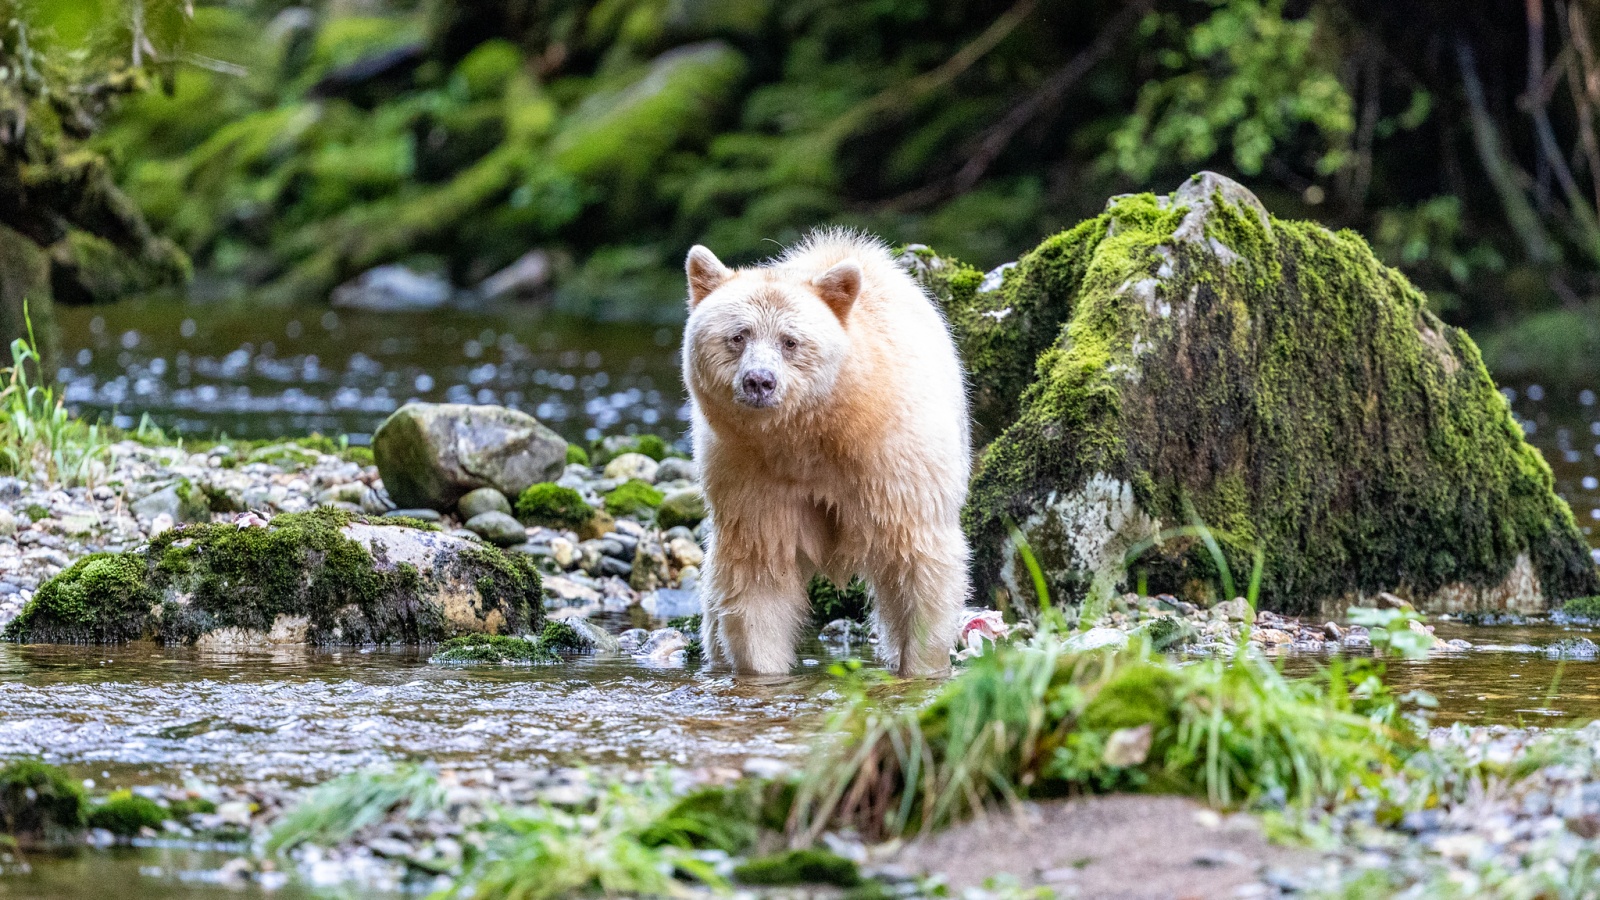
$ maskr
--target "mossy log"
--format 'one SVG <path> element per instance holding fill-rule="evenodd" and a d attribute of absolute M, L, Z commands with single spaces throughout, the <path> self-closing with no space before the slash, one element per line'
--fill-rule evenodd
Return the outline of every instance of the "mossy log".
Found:
<path fill-rule="evenodd" d="M 1544 460 L 1528 442 L 1468 336 L 1429 313 L 1424 297 L 1399 272 L 1381 265 L 1359 235 L 1271 217 L 1249 191 L 1226 178 L 1203 172 L 1166 198 L 1148 194 L 1112 198 L 1105 214 L 1051 238 L 1016 263 L 987 274 L 914 247 L 909 260 L 946 308 L 971 374 L 978 434 L 991 440 L 979 458 L 964 522 L 974 546 L 976 584 L 983 598 L 1038 602 L 1011 525 L 1027 540 L 1059 601 L 1141 578 L 1146 588 L 1202 600 L 1224 581 L 1193 524 L 1212 528 L 1241 593 L 1258 550 L 1262 555 L 1261 603 L 1278 611 L 1335 613 L 1379 591 L 1394 591 L 1428 610 L 1537 610 L 1598 589 L 1594 564 Z"/>
<path fill-rule="evenodd" d="M 15 642 L 110 643 L 141 639 L 208 646 L 420 644 L 472 633 L 505 634 L 537 630 L 543 615 L 541 578 L 529 559 L 394 519 L 368 519 L 327 508 L 305 513 L 281 515 L 264 527 L 242 527 L 229 523 L 178 527 L 161 534 L 142 551 L 87 556 L 44 584 L 4 635 Z"/>

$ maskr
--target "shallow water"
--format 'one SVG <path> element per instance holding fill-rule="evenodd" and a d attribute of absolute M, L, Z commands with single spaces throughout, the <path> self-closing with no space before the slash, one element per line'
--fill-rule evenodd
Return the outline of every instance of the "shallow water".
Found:
<path fill-rule="evenodd" d="M 620 658 L 576 657 L 562 665 L 449 668 L 429 665 L 420 652 L 284 650 L 253 653 L 219 653 L 143 644 L 118 647 L 0 646 L 0 758 L 36 754 L 106 784 L 179 783 L 192 778 L 214 783 L 255 782 L 312 783 L 364 766 L 397 759 L 427 759 L 446 764 L 584 765 L 638 768 L 654 765 L 737 768 L 749 757 L 787 758 L 802 755 L 830 699 L 825 672 L 830 659 L 818 644 L 807 648 L 810 670 L 786 679 L 737 680 Z"/>

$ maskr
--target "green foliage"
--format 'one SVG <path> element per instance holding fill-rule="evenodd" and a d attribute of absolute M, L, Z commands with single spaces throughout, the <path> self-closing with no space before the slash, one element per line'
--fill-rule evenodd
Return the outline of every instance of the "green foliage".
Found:
<path fill-rule="evenodd" d="M 1289 680 L 1263 659 L 1245 653 L 1232 660 L 1209 659 L 1177 664 L 1138 647 L 1114 653 L 1063 654 L 1055 637 L 1046 634 L 1029 647 L 1008 647 L 979 658 L 926 705 L 888 712 L 862 694 L 836 714 L 833 726 L 843 742 L 819 752 L 803 774 L 793 816 L 803 840 L 836 825 L 851 824 L 872 838 L 946 825 L 992 802 L 1085 791 L 1146 790 L 1196 794 L 1219 806 L 1286 801 L 1300 808 L 1347 798 L 1398 766 L 1418 742 L 1373 670 L 1337 664 L 1316 678 Z"/>
<path fill-rule="evenodd" d="M 1348 617 L 1350 624 L 1368 628 L 1370 641 L 1375 653 L 1381 656 L 1395 656 L 1407 658 L 1425 658 L 1435 642 L 1432 634 L 1412 628 L 1412 623 L 1422 624 L 1424 618 L 1411 608 L 1386 609 L 1355 607 L 1349 610 Z"/>
<path fill-rule="evenodd" d="M 1600 596 L 1589 596 L 1572 599 L 1563 605 L 1561 612 L 1568 616 L 1581 619 L 1600 620 Z"/>
<path fill-rule="evenodd" d="M 120 837 L 137 837 L 143 828 L 159 830 L 164 822 L 173 816 L 168 810 L 151 799 L 137 795 L 127 790 L 113 792 L 104 802 L 95 805 L 88 813 L 87 821 L 88 827 L 104 829 Z"/>
<path fill-rule="evenodd" d="M 59 841 L 80 832 L 84 827 L 86 801 L 82 787 L 59 768 L 34 759 L 21 759 L 0 766 L 0 832 L 28 842 Z"/>
<path fill-rule="evenodd" d="M 1530 379 L 1549 386 L 1589 386 L 1595 377 L 1595 360 L 1600 359 L 1600 303 L 1590 302 L 1578 306 L 1537 312 L 1503 327 L 1486 331 L 1481 336 L 1481 348 L 1486 365 L 1502 379 Z"/>
<path fill-rule="evenodd" d="M 31 319 L 27 319 L 28 334 L 11 341 L 12 366 L 0 372 L 6 386 L 0 390 L 0 469 L 15 475 L 71 485 L 91 484 L 98 469 L 103 471 L 108 455 L 109 441 L 99 426 L 71 416 L 53 386 L 40 382 L 41 360 L 32 329 Z"/>
<path fill-rule="evenodd" d="M 813 623 L 820 626 L 841 617 L 855 621 L 866 621 L 871 605 L 871 593 L 865 582 L 859 578 L 853 578 L 843 590 L 821 574 L 813 577 L 807 588 Z"/>
<path fill-rule="evenodd" d="M 659 506 L 664 498 L 662 493 L 649 483 L 638 479 L 631 479 L 606 494 L 604 498 L 605 510 L 615 515 L 648 516 Z"/>
<path fill-rule="evenodd" d="M 592 809 L 572 810 L 550 805 L 504 812 L 485 829 L 485 848 L 473 857 L 456 894 L 476 900 L 542 900 L 582 895 L 671 897 L 685 895 L 685 887 L 674 877 L 677 872 L 719 889 L 725 885 L 712 866 L 671 842 L 655 843 L 640 839 L 654 827 L 665 803 L 658 788 L 629 788 L 616 784 L 598 796 Z"/>
<path fill-rule="evenodd" d="M 1232 163 L 1244 174 L 1260 174 L 1267 159 L 1303 125 L 1315 130 L 1323 144 L 1315 169 L 1325 175 L 1346 165 L 1343 144 L 1354 127 L 1353 102 L 1338 76 L 1339 57 L 1333 29 L 1317 17 L 1285 18 L 1283 0 L 1204 0 L 1213 10 L 1204 21 L 1189 27 L 1177 13 L 1151 13 L 1141 27 L 1148 34 L 1162 33 L 1169 48 L 1158 52 L 1159 65 L 1167 75 L 1143 83 L 1134 110 L 1112 136 L 1106 162 L 1141 182 L 1162 165 L 1188 166 L 1213 158 L 1224 145 L 1230 146 Z"/>
<path fill-rule="evenodd" d="M 863 882 L 857 863 L 826 850 L 816 849 L 797 849 L 751 859 L 737 865 L 733 872 L 734 878 L 743 884 L 766 886 L 801 884 L 828 884 L 845 888 L 854 887 Z"/>
<path fill-rule="evenodd" d="M 406 764 L 387 772 L 359 772 L 348 774 L 314 788 L 274 826 L 265 843 L 267 853 L 280 853 L 306 843 L 324 846 L 340 843 L 366 828 L 396 816 L 402 821 L 415 821 L 445 807 L 448 795 L 432 768 Z"/>
<path fill-rule="evenodd" d="M 576 444 L 568 444 L 566 454 L 566 461 L 568 465 L 576 464 L 581 465 L 588 466 L 590 462 L 589 454 L 583 447 Z"/>
<path fill-rule="evenodd" d="M 594 512 L 577 490 L 548 482 L 533 485 L 524 490 L 515 503 L 516 516 L 526 523 L 554 528 L 576 530 L 589 521 Z"/>

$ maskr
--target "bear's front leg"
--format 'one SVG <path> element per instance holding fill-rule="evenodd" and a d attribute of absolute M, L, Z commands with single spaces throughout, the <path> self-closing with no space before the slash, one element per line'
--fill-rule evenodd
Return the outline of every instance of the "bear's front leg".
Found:
<path fill-rule="evenodd" d="M 947 556 L 918 555 L 909 560 L 896 560 L 871 573 L 874 595 L 874 617 L 879 638 L 877 654 L 890 670 L 903 677 L 927 677 L 948 674 L 951 665 L 950 657 L 958 635 L 960 613 L 965 604 L 968 590 L 964 545 L 957 540 Z"/>
<path fill-rule="evenodd" d="M 713 668 L 730 668 L 737 674 L 787 674 L 795 664 L 797 639 L 808 614 L 808 600 L 797 572 L 769 572 L 738 585 L 718 583 L 715 566 L 708 565 L 702 637 L 704 650 Z"/>

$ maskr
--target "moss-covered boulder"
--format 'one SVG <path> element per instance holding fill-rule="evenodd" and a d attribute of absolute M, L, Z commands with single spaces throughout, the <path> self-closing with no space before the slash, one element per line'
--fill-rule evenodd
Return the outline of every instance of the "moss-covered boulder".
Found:
<path fill-rule="evenodd" d="M 24 844 L 57 843 L 79 836 L 85 825 L 86 799 L 82 787 L 59 768 L 35 759 L 21 759 L 0 767 L 0 834 L 7 835 Z"/>
<path fill-rule="evenodd" d="M 505 554 L 481 544 L 393 519 L 369 519 L 328 508 L 279 516 L 262 528 L 227 523 L 182 527 L 162 533 L 141 551 L 87 556 L 44 584 L 4 634 L 10 640 L 24 642 L 110 643 L 140 639 L 218 647 L 299 644 L 416 644 L 472 633 L 518 633 L 536 629 L 542 620 L 541 580 L 529 557 Z"/>
<path fill-rule="evenodd" d="M 1015 264 L 986 274 L 914 247 L 907 257 L 947 310 L 971 374 L 981 452 L 966 517 L 980 596 L 1033 604 L 1036 593 L 1010 526 L 1020 529 L 1059 600 L 1082 598 L 1092 586 L 1143 578 L 1146 589 L 1214 597 L 1222 575 L 1191 525 L 1202 521 L 1213 530 L 1241 592 L 1257 549 L 1265 560 L 1260 593 L 1266 606 L 1294 612 L 1333 611 L 1384 589 L 1409 598 L 1424 610 L 1539 610 L 1566 598 L 1597 593 L 1596 569 L 1541 455 L 1529 445 L 1466 333 L 1442 324 L 1401 274 L 1380 264 L 1359 235 L 1271 217 L 1249 190 L 1206 172 L 1168 196 L 1114 197 L 1104 214 L 1045 241 Z"/>
<path fill-rule="evenodd" d="M 526 413 L 502 407 L 455 404 L 407 403 L 390 416 L 373 435 L 372 450 L 387 491 L 398 507 L 452 510 L 460 498 L 477 488 L 492 487 L 507 497 L 518 497 L 532 484 L 556 480 L 565 468 L 568 445 L 564 439 Z"/>

